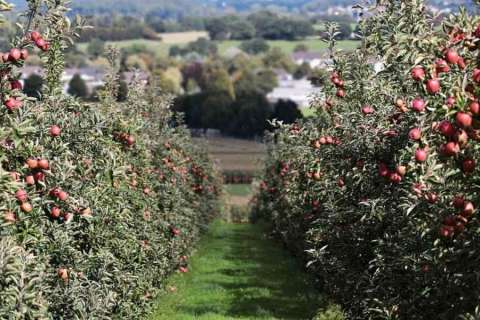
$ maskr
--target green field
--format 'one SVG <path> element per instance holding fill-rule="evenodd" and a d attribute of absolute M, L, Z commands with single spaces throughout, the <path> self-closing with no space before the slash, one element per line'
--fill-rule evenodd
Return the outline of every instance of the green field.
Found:
<path fill-rule="evenodd" d="M 327 49 L 328 45 L 324 42 L 318 39 L 307 39 L 309 40 L 287 41 L 282 40 L 268 41 L 268 42 L 271 47 L 276 47 L 281 48 L 284 52 L 288 53 L 292 53 L 297 45 L 302 44 L 306 45 L 311 51 L 322 51 Z M 219 49 L 221 53 L 226 52 L 229 48 L 236 47 L 240 46 L 241 41 L 223 41 L 218 43 Z M 358 46 L 359 42 L 350 40 L 338 41 L 338 49 L 349 50 L 355 49 Z"/>
<path fill-rule="evenodd" d="M 155 52 L 159 56 L 167 56 L 171 45 L 158 40 L 136 39 L 134 40 L 115 41 L 113 42 L 111 41 L 107 42 L 107 45 L 112 45 L 120 49 L 133 46 L 145 46 L 149 50 Z M 85 52 L 88 45 L 88 43 L 79 43 L 77 46 L 79 50 Z"/>
<path fill-rule="evenodd" d="M 302 265 L 285 251 L 279 243 L 269 238 L 265 228 L 258 224 L 232 224 L 218 221 L 211 226 L 209 234 L 201 241 L 199 251 L 192 257 L 188 266 L 190 273 L 174 275 L 166 287 L 170 291 L 159 297 L 156 309 L 150 320 L 184 320 L 201 319 L 210 320 L 255 319 L 311 319 L 319 310 L 322 320 L 339 320 L 343 318 L 337 308 L 329 303 L 314 287 L 314 282 L 303 270 Z"/>
<path fill-rule="evenodd" d="M 192 41 L 205 34 L 199 32 L 187 32 L 183 33 L 172 33 L 163 35 L 165 41 L 157 40 L 150 40 L 142 39 L 108 42 L 109 45 L 113 45 L 121 49 L 121 48 L 130 47 L 136 45 L 144 46 L 149 50 L 153 51 L 159 56 L 167 56 L 171 46 L 175 45 L 184 46 L 188 41 Z M 322 51 L 327 48 L 327 44 L 318 39 L 306 39 L 308 40 L 290 41 L 285 41 L 281 40 L 268 42 L 271 47 L 277 47 L 282 49 L 287 53 L 292 53 L 295 47 L 300 44 L 306 44 L 311 51 Z M 223 54 L 231 48 L 238 48 L 241 42 L 242 41 L 217 41 L 220 53 Z M 338 49 L 351 50 L 358 46 L 358 41 L 346 40 L 344 41 L 338 41 Z M 87 43 L 81 43 L 77 45 L 79 49 L 85 52 L 88 45 Z"/>

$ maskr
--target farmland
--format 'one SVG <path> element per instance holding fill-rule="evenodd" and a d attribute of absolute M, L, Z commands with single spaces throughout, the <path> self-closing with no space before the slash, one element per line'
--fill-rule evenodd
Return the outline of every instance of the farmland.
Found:
<path fill-rule="evenodd" d="M 241 171 L 256 172 L 261 169 L 262 161 L 266 154 L 265 145 L 255 141 L 221 137 L 214 137 L 216 138 L 200 139 L 195 137 L 194 141 L 205 147 L 214 161 L 222 171 Z"/>
<path fill-rule="evenodd" d="M 169 51 L 170 47 L 174 45 L 183 46 L 189 42 L 197 40 L 198 38 L 208 36 L 205 32 L 197 31 L 190 32 L 168 33 L 160 33 L 159 36 L 163 40 L 152 40 L 142 39 L 108 42 L 106 43 L 120 48 L 124 48 L 134 46 L 143 46 L 149 50 L 155 52 L 157 56 L 167 56 Z M 295 47 L 301 44 L 306 45 L 311 51 L 322 51 L 327 48 L 327 44 L 316 38 L 301 40 L 294 41 L 274 40 L 267 41 L 271 47 L 281 48 L 285 53 L 292 53 Z M 239 48 L 241 41 L 215 41 L 219 48 L 220 54 L 225 54 L 230 48 Z M 339 48 L 346 50 L 351 50 L 358 46 L 358 41 L 344 40 L 338 43 Z M 79 49 L 85 51 L 87 47 L 88 43 L 82 43 L 77 45 Z"/>

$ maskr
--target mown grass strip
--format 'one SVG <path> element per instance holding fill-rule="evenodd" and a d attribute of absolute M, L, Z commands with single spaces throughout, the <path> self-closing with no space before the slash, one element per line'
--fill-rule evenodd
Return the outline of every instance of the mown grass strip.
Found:
<path fill-rule="evenodd" d="M 158 299 L 158 305 L 150 320 L 172 319 L 176 320 L 207 319 L 211 320 L 230 319 L 312 319 L 319 309 L 327 309 L 322 319 L 340 319 L 339 314 L 333 306 L 329 306 L 325 299 L 315 290 L 311 278 L 304 273 L 300 264 L 293 258 L 275 241 L 268 238 L 262 225 L 242 224 L 229 224 L 218 220 L 212 226 L 210 231 L 201 243 L 199 249 L 190 262 L 188 274 L 174 275 L 166 288 L 176 288 L 175 292 L 166 293 Z"/>

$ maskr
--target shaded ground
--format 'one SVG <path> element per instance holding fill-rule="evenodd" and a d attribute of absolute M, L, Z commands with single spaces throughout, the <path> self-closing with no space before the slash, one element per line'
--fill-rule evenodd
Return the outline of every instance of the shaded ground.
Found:
<path fill-rule="evenodd" d="M 218 221 L 212 225 L 211 230 L 201 243 L 199 250 L 191 260 L 188 274 L 176 274 L 168 286 L 172 292 L 167 293 L 158 299 L 158 308 L 150 320 L 170 319 L 174 320 L 207 319 L 211 320 L 222 319 L 311 319 L 319 309 L 329 307 L 313 287 L 311 279 L 303 272 L 300 265 L 274 241 L 267 238 L 261 225 L 243 224 L 232 224 Z M 342 319 L 333 316 L 338 314 L 331 307 L 322 319 Z"/>

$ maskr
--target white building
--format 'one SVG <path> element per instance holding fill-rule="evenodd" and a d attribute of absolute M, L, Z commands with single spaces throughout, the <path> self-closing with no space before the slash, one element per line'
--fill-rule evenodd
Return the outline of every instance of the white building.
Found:
<path fill-rule="evenodd" d="M 104 69 L 92 67 L 87 67 L 83 68 L 66 68 L 61 77 L 61 81 L 63 86 L 63 92 L 68 93 L 69 84 L 73 77 L 77 74 L 85 81 L 89 93 L 92 93 L 95 89 L 104 85 L 105 84 L 104 80 L 106 73 Z M 144 85 L 148 83 L 149 79 L 149 75 L 145 72 L 139 71 L 141 72 L 123 72 L 123 79 L 129 84 L 135 79 Z M 20 80 L 23 84 L 25 79 L 31 75 L 36 74 L 43 77 L 44 75 L 44 71 L 42 67 L 38 66 L 24 66 L 22 69 L 22 75 Z"/>
<path fill-rule="evenodd" d="M 313 86 L 311 82 L 307 79 L 294 80 L 293 77 L 280 76 L 278 79 L 278 86 L 271 92 L 267 95 L 267 99 L 272 103 L 276 103 L 280 100 L 290 100 L 294 102 L 301 108 L 305 108 L 309 106 L 309 103 L 314 94 L 318 92 L 319 88 Z"/>
<path fill-rule="evenodd" d="M 292 58 L 294 62 L 298 65 L 301 65 L 305 63 L 308 63 L 312 69 L 317 68 L 325 68 L 332 64 L 332 60 L 324 53 L 316 52 L 303 51 L 299 52 L 295 52 L 292 54 Z"/>

